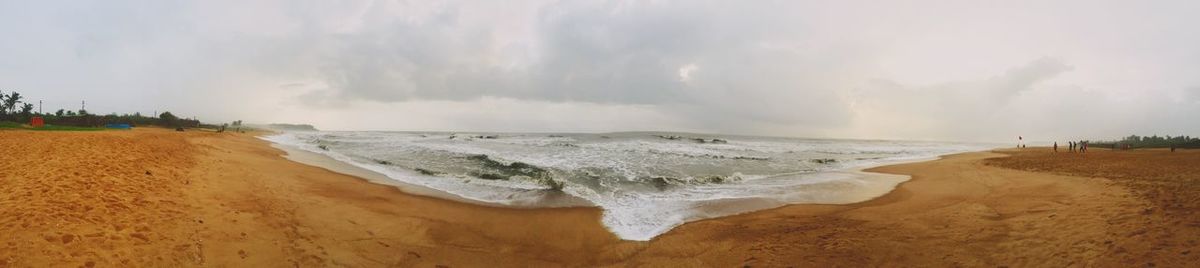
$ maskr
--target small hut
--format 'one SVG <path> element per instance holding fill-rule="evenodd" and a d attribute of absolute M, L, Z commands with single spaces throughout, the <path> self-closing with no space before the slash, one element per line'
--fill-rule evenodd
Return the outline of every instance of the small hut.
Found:
<path fill-rule="evenodd" d="M 44 119 L 41 117 L 32 117 L 30 120 L 30 125 L 35 128 L 39 128 L 44 126 Z"/>

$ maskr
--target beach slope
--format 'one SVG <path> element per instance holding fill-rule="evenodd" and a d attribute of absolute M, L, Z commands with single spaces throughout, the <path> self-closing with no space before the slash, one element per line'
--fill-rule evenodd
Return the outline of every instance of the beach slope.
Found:
<path fill-rule="evenodd" d="M 914 178 L 881 198 L 851 205 L 796 205 L 685 224 L 648 242 L 620 241 L 599 223 L 601 211 L 594 208 L 519 209 L 490 207 L 407 194 L 389 186 L 286 160 L 281 151 L 248 134 L 140 129 L 132 131 L 71 132 L 0 131 L 0 226 L 7 235 L 0 238 L 0 266 L 354 266 L 487 266 L 491 267 L 552 266 L 737 266 L 986 265 L 990 266 L 1141 265 L 1189 266 L 1198 263 L 1195 237 L 1167 238 L 1200 224 L 1190 213 L 1165 208 L 1143 190 L 1114 179 L 1026 168 L 1027 164 L 994 162 L 1012 152 L 984 152 L 953 155 L 940 160 L 875 168 L 870 171 L 910 175 Z M 1181 202 L 1195 202 L 1185 196 L 1174 196 Z"/>

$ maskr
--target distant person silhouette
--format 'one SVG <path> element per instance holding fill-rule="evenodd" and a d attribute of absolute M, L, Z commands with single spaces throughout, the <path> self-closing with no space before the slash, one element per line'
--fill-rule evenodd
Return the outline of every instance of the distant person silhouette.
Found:
<path fill-rule="evenodd" d="M 1054 152 L 1057 152 L 1058 146 L 1057 142 L 1054 142 L 1053 147 Z"/>

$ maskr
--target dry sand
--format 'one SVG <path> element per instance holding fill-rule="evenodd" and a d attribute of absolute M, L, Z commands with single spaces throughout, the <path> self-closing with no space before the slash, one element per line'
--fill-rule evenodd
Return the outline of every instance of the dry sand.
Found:
<path fill-rule="evenodd" d="M 1200 153 L 1191 151 L 1168 155 L 1173 167 L 1191 167 L 1176 175 L 1150 178 L 1161 183 L 1139 183 L 1154 174 L 1129 171 L 1160 168 L 1125 163 L 1170 152 L 1145 152 L 1147 156 L 1109 157 L 1092 164 L 1099 167 L 1120 166 L 1101 175 L 1069 171 L 1081 163 L 1046 166 L 1044 161 L 1077 161 L 1033 149 L 1003 159 L 1003 154 L 986 152 L 952 155 L 941 160 L 876 168 L 871 171 L 913 175 L 913 179 L 879 199 L 851 205 L 797 205 L 686 224 L 649 242 L 620 241 L 601 226 L 597 208 L 520 209 L 488 207 L 407 194 L 392 187 L 286 160 L 281 152 L 249 134 L 165 131 L 157 128 L 131 131 L 73 132 L 0 131 L 0 260 L 0 267 L 55 266 L 380 267 L 615 266 L 920 266 L 1148 266 L 1182 267 L 1199 265 L 1195 178 L 1200 177 Z M 1194 179 L 1190 188 L 1173 187 L 1180 180 Z M 1089 160 L 1104 158 L 1089 152 Z"/>

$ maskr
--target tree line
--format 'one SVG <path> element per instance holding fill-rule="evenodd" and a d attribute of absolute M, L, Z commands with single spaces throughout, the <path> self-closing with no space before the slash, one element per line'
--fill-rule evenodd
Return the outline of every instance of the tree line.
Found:
<path fill-rule="evenodd" d="M 105 115 L 99 115 L 93 114 L 83 109 L 76 111 L 60 109 L 52 113 L 39 113 L 33 111 L 33 104 L 24 101 L 24 96 L 14 91 L 7 93 L 0 91 L 0 121 L 9 121 L 21 123 L 28 123 L 34 117 L 42 117 L 46 124 L 65 126 L 90 127 L 101 127 L 107 124 L 128 124 L 132 126 L 139 126 L 154 125 L 173 128 L 184 127 L 214 127 L 202 124 L 197 120 L 182 118 L 176 116 L 168 111 L 155 116 L 145 116 L 139 113 L 127 114 L 119 114 L 113 113 Z"/>
<path fill-rule="evenodd" d="M 1200 148 L 1200 137 L 1180 136 L 1160 136 L 1156 135 L 1150 136 L 1144 136 L 1132 135 L 1120 139 L 1122 140 L 1102 142 L 1105 144 L 1111 145 L 1115 143 L 1119 146 L 1129 145 L 1130 148 L 1166 148 L 1170 147 L 1183 148 Z"/>
<path fill-rule="evenodd" d="M 0 91 L 0 120 L 9 119 L 18 119 L 18 116 L 30 117 L 34 106 L 30 103 L 25 103 L 22 101 L 24 97 L 19 93 L 14 91 L 6 95 L 3 91 Z"/>

